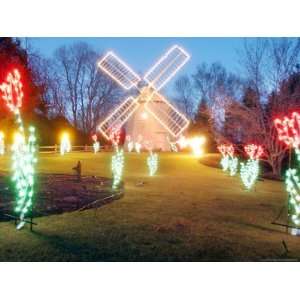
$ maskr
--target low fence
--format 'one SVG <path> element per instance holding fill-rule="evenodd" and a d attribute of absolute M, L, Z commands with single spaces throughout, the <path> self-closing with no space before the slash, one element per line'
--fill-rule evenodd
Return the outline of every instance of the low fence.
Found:
<path fill-rule="evenodd" d="M 94 152 L 94 150 L 93 146 L 87 145 L 75 145 L 71 147 L 71 152 Z M 60 151 L 60 146 L 58 145 L 55 145 L 51 146 L 39 146 L 39 152 L 42 153 L 59 153 Z M 112 147 L 113 146 L 106 145 L 100 147 L 99 151 L 106 151 L 108 152 L 113 150 Z"/>
<path fill-rule="evenodd" d="M 60 145 L 54 145 L 52 146 L 37 146 L 39 153 L 60 153 Z M 93 146 L 87 145 L 75 145 L 71 147 L 71 151 L 69 152 L 94 152 L 94 150 Z M 109 152 L 113 151 L 113 150 L 112 146 L 108 145 L 106 145 L 100 147 L 99 151 L 104 152 Z M 5 149 L 4 153 L 10 153 L 12 148 L 12 146 L 10 145 L 5 145 Z M 1 152 L 0 155 L 1 157 Z"/>

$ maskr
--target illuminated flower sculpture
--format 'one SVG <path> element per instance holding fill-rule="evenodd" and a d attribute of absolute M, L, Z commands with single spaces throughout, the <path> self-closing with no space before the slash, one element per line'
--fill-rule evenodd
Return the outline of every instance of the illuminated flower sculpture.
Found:
<path fill-rule="evenodd" d="M 156 171 L 157 173 L 158 165 L 158 155 L 157 153 L 153 153 L 151 151 L 147 159 L 147 163 L 149 170 L 149 175 L 151 176 L 155 175 Z"/>
<path fill-rule="evenodd" d="M 112 168 L 113 180 L 112 187 L 113 189 L 117 189 L 120 185 L 122 178 L 124 166 L 124 150 L 119 148 L 120 138 L 120 132 L 121 134 L 120 128 L 116 127 L 111 131 L 110 135 L 110 139 L 115 150 L 115 154 L 112 157 L 111 170 Z"/>
<path fill-rule="evenodd" d="M 221 164 L 223 171 L 229 171 L 230 175 L 232 176 L 236 175 L 238 168 L 238 158 L 234 157 L 234 146 L 231 144 L 222 144 L 218 146 L 219 153 L 220 152 L 222 155 Z"/>
<path fill-rule="evenodd" d="M 94 141 L 93 145 L 94 153 L 96 153 L 100 151 L 100 141 L 99 143 L 98 138 L 96 134 L 95 133 L 92 137 L 93 141 Z"/>
<path fill-rule="evenodd" d="M 149 174 L 150 176 L 154 176 L 158 170 L 159 158 L 157 153 L 153 153 L 153 144 L 149 141 L 145 141 L 144 145 L 145 147 L 149 152 L 149 156 L 147 158 L 147 165 L 149 170 Z"/>
<path fill-rule="evenodd" d="M 262 146 L 253 144 L 249 144 L 244 147 L 244 150 L 247 154 L 249 158 L 246 163 L 241 163 L 241 178 L 243 183 L 247 189 L 251 189 L 252 187 L 255 183 L 258 177 L 259 173 L 259 159 L 263 154 L 263 150 Z"/>
<path fill-rule="evenodd" d="M 7 75 L 6 81 L 0 85 L 1 96 L 9 109 L 15 116 L 18 127 L 15 137 L 14 143 L 12 147 L 12 153 L 13 163 L 12 167 L 13 171 L 13 175 L 12 179 L 15 184 L 16 201 L 15 208 L 15 213 L 18 214 L 19 221 L 17 225 L 17 229 L 21 229 L 25 224 L 25 219 L 32 209 L 34 192 L 34 179 L 36 159 L 36 140 L 34 127 L 29 127 L 29 134 L 26 140 L 26 138 L 23 123 L 20 112 L 20 109 L 22 105 L 23 96 L 21 78 L 20 74 L 18 70 L 15 70 Z"/>
<path fill-rule="evenodd" d="M 278 118 L 274 120 L 274 124 L 277 130 L 278 134 L 279 140 L 285 143 L 289 147 L 294 149 L 299 163 L 300 159 L 300 114 L 296 112 L 293 112 L 290 118 L 286 116 L 282 119 Z M 300 188 L 299 169 L 293 168 L 289 168 L 286 172 L 286 176 L 285 181 L 287 190 L 289 194 L 289 198 L 288 213 L 290 221 L 295 225 L 298 226 L 300 225 Z"/>
<path fill-rule="evenodd" d="M 4 137 L 4 133 L 0 131 L 0 155 L 3 155 L 5 152 L 5 146 Z"/>

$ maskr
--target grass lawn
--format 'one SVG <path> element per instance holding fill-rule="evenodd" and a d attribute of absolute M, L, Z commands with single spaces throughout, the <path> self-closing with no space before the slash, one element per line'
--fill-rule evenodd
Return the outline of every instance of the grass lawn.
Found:
<path fill-rule="evenodd" d="M 266 180 L 257 182 L 256 191 L 244 191 L 239 177 L 230 177 L 218 169 L 201 164 L 189 155 L 165 153 L 160 154 L 160 164 L 158 174 L 153 178 L 147 177 L 146 154 L 129 153 L 125 158 L 125 196 L 121 199 L 96 209 L 37 218 L 38 225 L 32 233 L 26 228 L 17 232 L 13 222 L 0 222 L 0 261 L 7 261 L 212 261 L 294 259 L 300 258 L 300 239 L 286 234 L 283 228 L 271 224 L 286 200 L 285 188 L 282 182 Z M 110 177 L 110 165 L 111 153 L 88 154 L 80 153 L 74 153 L 63 156 L 52 154 L 40 154 L 38 172 L 70 173 L 77 160 L 82 160 L 83 174 Z M 7 156 L 0 157 L 0 171 L 8 171 L 10 162 Z M 282 243 L 283 239 L 289 250 L 286 254 Z M 140 181 L 144 181 L 146 185 L 140 186 L 135 185 Z"/>

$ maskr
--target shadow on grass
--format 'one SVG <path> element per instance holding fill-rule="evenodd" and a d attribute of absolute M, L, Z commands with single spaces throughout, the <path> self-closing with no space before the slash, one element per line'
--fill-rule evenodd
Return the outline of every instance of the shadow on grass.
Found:
<path fill-rule="evenodd" d="M 83 241 L 76 239 L 72 239 L 66 238 L 57 234 L 50 234 L 44 233 L 37 231 L 33 231 L 32 233 L 34 237 L 35 237 L 41 241 L 48 244 L 52 248 L 56 250 L 60 253 L 59 260 L 68 261 L 92 261 L 96 260 L 99 255 L 97 255 L 100 250 Z M 51 253 L 49 253 L 46 258 L 48 261 L 53 261 L 56 256 L 54 255 L 53 259 L 51 259 Z"/>

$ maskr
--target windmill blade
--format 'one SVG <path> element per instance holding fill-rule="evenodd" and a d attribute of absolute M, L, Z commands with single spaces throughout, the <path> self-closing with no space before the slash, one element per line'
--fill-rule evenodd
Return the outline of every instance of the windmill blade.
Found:
<path fill-rule="evenodd" d="M 141 80 L 140 78 L 134 71 L 112 52 L 108 52 L 99 62 L 98 64 L 99 68 L 107 74 L 125 89 L 128 90 L 134 86 L 136 86 L 139 81 Z"/>
<path fill-rule="evenodd" d="M 117 126 L 121 128 L 124 124 L 134 112 L 138 107 L 140 104 L 138 103 L 136 98 L 130 97 L 129 97 L 120 105 L 102 122 L 99 124 L 98 128 L 105 138 L 109 140 L 109 135 L 112 129 Z"/>
<path fill-rule="evenodd" d="M 189 124 L 189 120 L 164 98 L 163 96 L 156 92 L 154 92 L 152 98 L 145 105 L 146 108 L 161 124 L 173 137 L 177 137 L 186 129 Z"/>
<path fill-rule="evenodd" d="M 161 57 L 153 67 L 148 71 L 144 77 L 144 80 L 158 91 L 177 73 L 190 58 L 189 54 L 182 48 L 176 45 L 167 51 L 165 55 Z"/>

